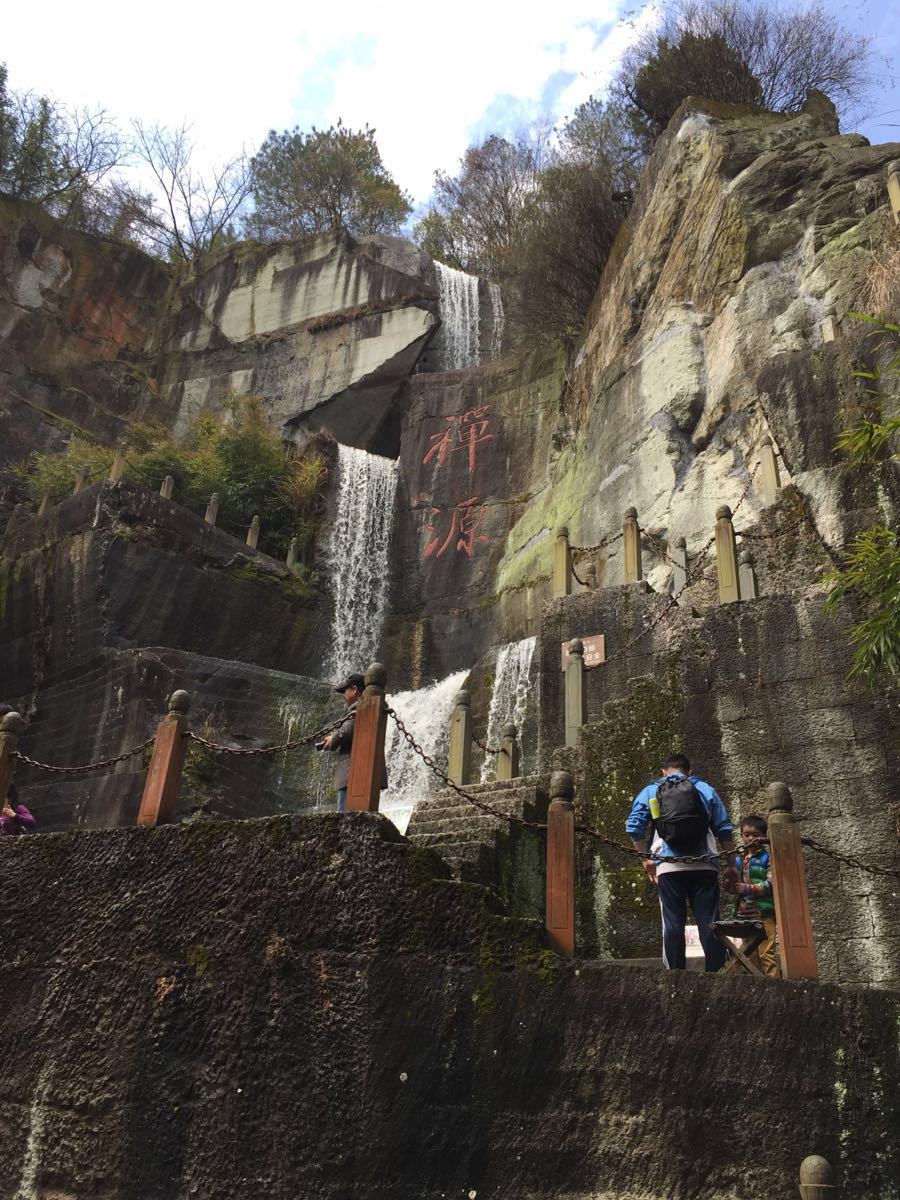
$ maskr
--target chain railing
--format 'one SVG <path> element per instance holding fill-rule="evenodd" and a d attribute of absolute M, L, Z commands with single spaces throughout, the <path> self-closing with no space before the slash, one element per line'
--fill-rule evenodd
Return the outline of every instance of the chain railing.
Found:
<path fill-rule="evenodd" d="M 189 730 L 184 733 L 185 737 L 213 753 L 245 757 L 284 753 L 304 745 L 313 744 L 338 728 L 347 720 L 346 712 L 329 725 L 310 733 L 283 743 L 269 745 L 261 747 L 237 747 L 213 742 Z"/>
<path fill-rule="evenodd" d="M 14 759 L 35 769 L 54 774 L 77 775 L 86 775 L 115 765 L 147 751 L 155 742 L 155 734 L 143 743 L 113 757 L 88 764 L 75 766 L 63 766 L 47 764 L 32 758 L 17 750 L 11 754 Z"/>
<path fill-rule="evenodd" d="M 504 747 L 493 747 L 481 740 L 478 736 L 472 733 L 472 742 L 486 754 L 492 756 L 496 756 L 507 752 Z"/>
<path fill-rule="evenodd" d="M 602 539 L 598 544 L 590 546 L 577 546 L 573 545 L 570 547 L 573 560 L 583 558 L 598 553 L 622 538 L 624 535 L 622 529 Z"/>

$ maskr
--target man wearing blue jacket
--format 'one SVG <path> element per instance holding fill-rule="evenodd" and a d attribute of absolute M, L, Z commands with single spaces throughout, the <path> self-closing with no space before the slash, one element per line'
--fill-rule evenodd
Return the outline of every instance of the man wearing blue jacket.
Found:
<path fill-rule="evenodd" d="M 706 971 L 718 971 L 726 962 L 726 952 L 711 928 L 719 916 L 719 881 L 718 860 L 714 857 L 698 862 L 681 862 L 679 858 L 716 854 L 716 843 L 731 854 L 725 876 L 736 881 L 732 824 L 722 801 L 715 789 L 692 774 L 688 757 L 675 753 L 666 757 L 661 778 L 638 793 L 626 823 L 627 832 L 637 850 L 644 855 L 643 867 L 651 881 L 657 884 L 662 915 L 663 961 L 667 969 L 686 969 L 685 931 L 688 901 L 693 911 L 704 953 Z"/>

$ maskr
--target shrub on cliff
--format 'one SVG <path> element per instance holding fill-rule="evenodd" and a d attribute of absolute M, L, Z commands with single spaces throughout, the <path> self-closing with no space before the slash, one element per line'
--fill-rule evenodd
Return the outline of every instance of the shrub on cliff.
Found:
<path fill-rule="evenodd" d="M 849 637 L 854 653 L 851 675 L 873 682 L 900 675 L 900 533 L 879 523 L 858 534 L 845 549 L 842 563 L 825 578 L 830 590 L 825 607 L 834 608 L 845 597 L 855 603 L 862 619 L 850 627 Z M 887 346 L 889 354 L 886 364 L 871 371 L 859 371 L 856 376 L 870 382 L 867 391 L 869 411 L 839 436 L 837 448 L 848 453 L 851 467 L 877 471 L 886 466 L 893 470 L 900 459 L 900 408 L 895 391 L 900 378 L 900 325 L 879 318 L 859 316 L 872 325 L 882 353 Z"/>
<path fill-rule="evenodd" d="M 253 395 L 232 399 L 222 416 L 207 411 L 198 415 L 184 439 L 177 441 L 166 428 L 134 425 L 130 432 L 127 476 L 156 489 L 167 474 L 175 478 L 175 499 L 199 514 L 204 512 L 211 493 L 219 493 L 219 526 L 243 538 L 255 514 L 261 521 L 260 549 L 284 558 L 291 538 L 297 537 L 302 560 L 309 565 L 319 522 L 323 513 L 334 443 L 328 433 L 309 434 L 299 446 L 286 445 L 266 422 L 261 400 Z M 70 494 L 83 467 L 87 467 L 92 483 L 107 476 L 116 451 L 75 437 L 64 455 L 37 454 L 22 471 L 30 497 L 36 502 L 46 494 L 56 503 Z"/>
<path fill-rule="evenodd" d="M 326 130 L 270 132 L 251 162 L 251 182 L 254 211 L 246 220 L 247 233 L 262 240 L 289 239 L 319 233 L 375 234 L 397 232 L 411 209 L 410 201 L 384 167 L 373 129 L 351 130 L 340 122 Z"/>

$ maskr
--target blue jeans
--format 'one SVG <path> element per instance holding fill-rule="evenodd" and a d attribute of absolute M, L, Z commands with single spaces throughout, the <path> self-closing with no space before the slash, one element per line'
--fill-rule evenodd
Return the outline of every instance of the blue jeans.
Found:
<path fill-rule="evenodd" d="M 345 812 L 345 806 L 347 791 L 347 787 L 338 789 L 337 794 L 337 810 L 340 814 Z"/>
<path fill-rule="evenodd" d="M 686 969 L 685 930 L 688 900 L 692 908 L 705 958 L 706 972 L 717 972 L 726 962 L 726 951 L 712 929 L 713 923 L 719 919 L 719 879 L 716 870 L 700 870 L 670 871 L 657 876 L 657 885 L 662 913 L 663 933 L 663 962 L 668 969 Z"/>

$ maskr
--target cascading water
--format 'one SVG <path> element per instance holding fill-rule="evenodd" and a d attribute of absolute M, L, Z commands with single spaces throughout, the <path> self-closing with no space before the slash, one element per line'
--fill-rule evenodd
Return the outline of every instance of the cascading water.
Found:
<path fill-rule="evenodd" d="M 443 359 L 442 366 L 444 370 L 457 370 L 478 364 L 480 335 L 479 320 L 479 280 L 477 276 L 470 275 L 435 261 L 439 293 L 439 306 L 442 325 Z"/>
<path fill-rule="evenodd" d="M 396 461 L 339 444 L 335 513 L 325 556 L 324 570 L 332 582 L 334 613 L 331 649 L 325 663 L 325 678 L 329 679 L 350 671 L 362 671 L 377 657 L 386 607 L 390 539 L 393 525 L 398 469 Z"/>
<path fill-rule="evenodd" d="M 449 743 L 449 728 L 455 697 L 469 673 L 461 670 L 430 686 L 416 690 L 392 694 L 390 698 L 391 705 L 427 754 L 445 767 Z M 380 810 L 390 818 L 401 833 L 405 832 L 412 811 L 418 801 L 441 785 L 419 756 L 415 754 L 392 720 L 388 719 L 385 751 L 389 783 L 388 788 L 382 795 Z"/>
<path fill-rule="evenodd" d="M 496 283 L 489 283 L 489 294 L 492 312 L 491 359 L 498 359 L 502 353 L 505 324 L 505 316 L 500 285 Z"/>
<path fill-rule="evenodd" d="M 536 640 L 535 636 L 502 646 L 498 652 L 488 716 L 486 743 L 490 746 L 498 746 L 503 726 L 510 723 L 515 724 L 521 739 L 533 692 L 531 676 Z M 486 756 L 481 771 L 481 782 L 487 782 L 496 777 L 496 761 L 494 756 Z"/>

